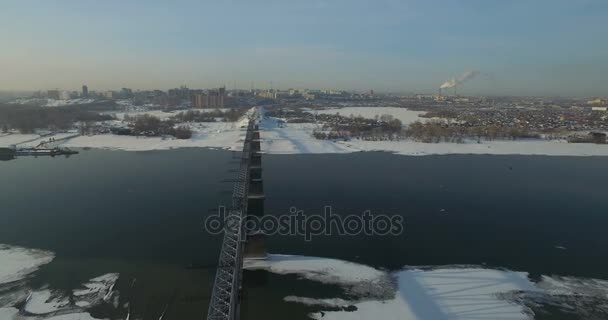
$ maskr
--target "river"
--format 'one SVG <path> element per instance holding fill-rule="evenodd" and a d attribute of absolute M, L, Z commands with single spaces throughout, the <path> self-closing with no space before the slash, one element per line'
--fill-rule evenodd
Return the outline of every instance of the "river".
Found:
<path fill-rule="evenodd" d="M 292 206 L 307 213 L 321 214 L 326 205 L 339 215 L 364 213 L 368 209 L 374 214 L 396 214 L 404 217 L 404 232 L 398 236 L 316 236 L 309 242 L 300 237 L 272 236 L 267 241 L 268 252 L 341 259 L 389 271 L 399 270 L 405 266 L 473 265 L 527 272 L 530 276 L 555 275 L 608 279 L 608 226 L 607 163 L 603 157 L 569 157 L 458 155 L 411 157 L 378 152 L 347 154 L 263 155 L 263 171 L 267 215 L 287 214 Z M 27 284 L 33 289 L 47 286 L 52 289 L 69 291 L 91 278 L 108 273 L 121 274 L 115 288 L 121 293 L 118 309 L 104 304 L 88 310 L 95 317 L 124 317 L 130 309 L 132 318 L 157 319 L 165 310 L 167 320 L 205 316 L 221 238 L 204 232 L 203 220 L 231 199 L 232 183 L 238 163 L 230 151 L 201 149 L 179 149 L 167 151 L 133 152 L 82 149 L 80 154 L 69 158 L 25 157 L 0 163 L 0 244 L 47 250 L 55 254 L 54 261 L 42 267 Z M 318 296 L 341 295 L 339 287 L 299 279 L 294 275 L 261 274 L 257 271 L 245 273 L 264 280 L 249 287 L 243 310 L 243 319 L 303 319 L 319 308 L 284 302 L 284 297 L 291 294 Z"/>

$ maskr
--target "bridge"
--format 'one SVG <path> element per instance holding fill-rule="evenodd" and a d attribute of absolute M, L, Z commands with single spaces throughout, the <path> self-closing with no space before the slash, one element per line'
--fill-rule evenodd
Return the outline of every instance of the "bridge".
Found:
<path fill-rule="evenodd" d="M 226 211 L 224 234 L 215 277 L 207 316 L 207 320 L 229 320 L 240 319 L 240 301 L 242 294 L 243 262 L 244 258 L 252 258 L 263 259 L 266 255 L 264 242 L 265 236 L 262 232 L 251 232 L 247 235 L 244 226 L 248 215 L 263 215 L 264 209 L 264 197 L 262 171 L 260 138 L 257 115 L 249 118 L 248 126 L 240 159 L 238 174 L 233 190 L 231 205 Z"/>

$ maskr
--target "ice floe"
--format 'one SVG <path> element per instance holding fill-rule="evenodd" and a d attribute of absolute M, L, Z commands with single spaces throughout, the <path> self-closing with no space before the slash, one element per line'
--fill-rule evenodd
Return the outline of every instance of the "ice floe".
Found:
<path fill-rule="evenodd" d="M 25 278 L 32 273 L 38 270 L 42 266 L 51 262 L 55 256 L 52 252 L 34 249 L 29 249 L 21 247 L 0 244 L 0 285 L 21 280 Z"/>
<path fill-rule="evenodd" d="M 25 307 L 25 312 L 33 314 L 46 314 L 56 312 L 68 306 L 70 303 L 69 299 L 59 293 L 54 293 L 48 289 L 32 292 L 27 299 Z"/>
<path fill-rule="evenodd" d="M 107 300 L 109 294 L 111 293 L 114 286 L 120 275 L 116 273 L 112 273 L 104 275 L 92 279 L 88 282 L 83 285 L 84 289 L 73 289 L 73 295 L 77 297 L 97 297 L 102 299 Z"/>
<path fill-rule="evenodd" d="M 303 304 L 318 307 L 321 311 L 310 314 L 311 319 L 401 319 L 412 320 L 425 319 L 442 320 L 483 319 L 520 320 L 533 319 L 533 308 L 542 304 L 548 304 L 576 310 L 578 314 L 592 318 L 599 313 L 603 316 L 608 315 L 608 281 L 593 279 L 583 279 L 571 277 L 544 276 L 537 282 L 530 279 L 527 273 L 471 266 L 407 267 L 400 271 L 387 272 L 363 265 L 334 259 L 312 257 L 281 255 L 270 255 L 268 260 L 247 260 L 244 268 L 256 270 L 260 269 L 279 274 L 295 274 L 309 280 L 342 286 L 345 290 L 345 297 L 327 298 L 320 299 L 311 297 L 289 296 L 283 297 L 286 302 Z M 388 294 L 372 284 L 369 291 L 354 291 L 350 289 L 362 282 L 381 283 L 394 292 Z M 382 279 L 395 279 L 395 284 L 391 285 Z"/>
<path fill-rule="evenodd" d="M 86 310 L 102 303 L 109 303 L 113 305 L 117 305 L 119 294 L 114 288 L 120 274 L 112 273 L 96 277 L 82 284 L 82 287 L 67 292 L 52 289 L 47 286 L 35 289 L 31 287 L 28 280 L 40 267 L 51 262 L 55 256 L 53 252 L 0 244 L 0 320 L 9 319 L 36 320 L 95 320 Z"/>
<path fill-rule="evenodd" d="M 284 297 L 284 301 L 298 303 L 311 306 L 320 306 L 333 308 L 337 307 L 341 308 L 342 307 L 346 307 L 352 305 L 352 301 L 350 301 L 338 298 L 323 299 L 319 299 L 306 297 L 289 296 Z"/>
<path fill-rule="evenodd" d="M 244 264 L 244 268 L 251 270 L 266 270 L 273 273 L 282 274 L 296 274 L 306 279 L 323 283 L 340 285 L 346 288 L 350 294 L 361 296 L 386 297 L 391 295 L 394 291 L 394 281 L 388 273 L 371 267 L 359 264 L 335 259 L 299 256 L 283 255 L 269 255 L 267 260 L 245 260 Z"/>
<path fill-rule="evenodd" d="M 429 118 L 419 117 L 426 111 L 418 111 L 408 110 L 407 108 L 389 107 L 345 107 L 341 108 L 334 108 L 317 110 L 311 111 L 311 113 L 324 114 L 334 114 L 338 113 L 342 116 L 348 116 L 352 115 L 356 117 L 359 116 L 364 118 L 373 119 L 377 117 L 381 117 L 383 115 L 389 115 L 396 119 L 400 120 L 405 125 L 418 121 L 425 122 L 429 120 Z"/>
<path fill-rule="evenodd" d="M 70 294 L 52 290 L 47 288 L 39 289 L 31 292 L 25 300 L 23 311 L 20 319 L 32 320 L 36 319 L 55 320 L 88 319 L 94 319 L 91 315 L 85 312 L 88 309 L 105 302 L 114 305 L 119 293 L 113 290 L 116 282 L 120 275 L 115 273 L 110 273 L 91 279 L 87 282 L 82 284 L 82 288 L 74 289 Z M 2 311 L 7 314 L 14 312 L 14 306 L 19 304 L 24 300 L 14 300 L 12 306 L 6 304 L 4 310 L 0 310 L 0 315 Z"/>

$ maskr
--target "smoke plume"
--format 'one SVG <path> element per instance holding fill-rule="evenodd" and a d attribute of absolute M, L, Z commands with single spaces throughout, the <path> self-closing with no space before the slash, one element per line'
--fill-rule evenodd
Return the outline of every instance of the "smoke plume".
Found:
<path fill-rule="evenodd" d="M 456 87 L 456 86 L 461 84 L 466 81 L 471 79 L 478 75 L 479 73 L 478 71 L 472 70 L 473 71 L 468 71 L 464 73 L 464 74 L 457 78 L 454 78 L 442 84 L 440 88 L 443 89 Z"/>

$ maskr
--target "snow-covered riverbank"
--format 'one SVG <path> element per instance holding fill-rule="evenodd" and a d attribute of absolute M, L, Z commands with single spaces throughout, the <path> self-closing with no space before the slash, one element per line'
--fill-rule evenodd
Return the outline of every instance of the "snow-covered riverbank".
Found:
<path fill-rule="evenodd" d="M 504 140 L 486 141 L 467 141 L 463 143 L 423 143 L 410 140 L 390 141 L 367 141 L 359 140 L 341 141 L 319 140 L 312 136 L 314 130 L 319 129 L 320 125 L 311 123 L 293 124 L 295 123 L 280 124 L 280 119 L 269 117 L 262 117 L 260 124 L 263 151 L 270 154 L 309 154 L 348 153 L 370 151 L 382 151 L 411 156 L 457 154 L 535 155 L 562 156 L 608 156 L 608 145 L 602 145 L 583 143 L 568 143 L 562 140 L 530 140 L 508 141 Z M 241 122 L 213 122 L 209 123 L 193 123 L 183 124 L 190 127 L 193 132 L 192 138 L 183 140 L 167 137 L 139 137 L 108 134 L 89 136 L 78 136 L 61 142 L 58 146 L 74 148 L 91 148 L 141 151 L 199 147 L 237 150 L 241 149 L 245 132 Z M 406 125 L 415 121 L 427 121 L 419 116 L 420 112 L 397 108 L 384 107 L 382 108 L 350 108 L 318 110 L 317 113 L 335 113 L 359 115 L 370 118 L 385 114 L 389 114 L 400 120 Z M 24 135 L 16 134 L 0 134 L 0 147 L 18 144 L 23 147 L 34 146 L 51 138 L 59 140 L 70 134 L 57 134 L 53 136 Z"/>

